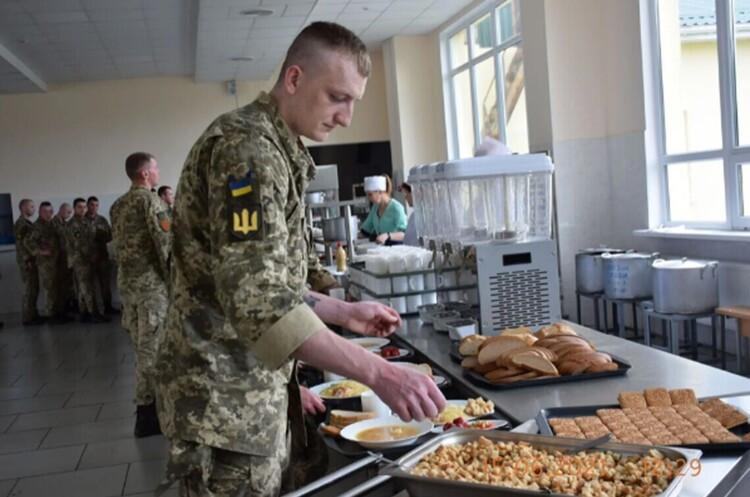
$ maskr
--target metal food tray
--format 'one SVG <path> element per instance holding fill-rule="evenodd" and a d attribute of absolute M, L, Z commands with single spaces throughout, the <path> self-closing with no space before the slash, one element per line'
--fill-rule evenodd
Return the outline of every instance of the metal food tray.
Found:
<path fill-rule="evenodd" d="M 540 433 L 547 435 L 555 435 L 548 421 L 551 418 L 566 418 L 584 416 L 596 416 L 597 409 L 617 409 L 621 408 L 619 404 L 612 404 L 608 405 L 547 408 L 541 410 L 537 415 L 536 420 Z M 691 444 L 679 445 L 680 448 L 686 448 L 699 450 L 706 454 L 725 454 L 729 452 L 744 452 L 750 449 L 750 441 L 746 442 L 745 441 L 737 443 L 725 443 Z M 746 423 L 729 431 L 741 437 L 750 432 L 750 424 Z"/>
<path fill-rule="evenodd" d="M 610 356 L 614 362 L 618 364 L 618 369 L 615 371 L 610 371 L 591 373 L 586 373 L 575 375 L 563 375 L 556 377 L 549 377 L 525 380 L 521 380 L 513 383 L 503 384 L 494 384 L 485 379 L 482 375 L 473 371 L 463 368 L 463 375 L 473 383 L 484 388 L 495 390 L 508 390 L 512 389 L 554 384 L 583 381 L 601 378 L 606 378 L 626 375 L 631 366 L 626 360 L 609 353 L 602 351 Z M 463 358 L 457 351 L 457 345 L 453 343 L 449 355 L 454 362 L 460 364 Z"/>
<path fill-rule="evenodd" d="M 544 490 L 536 491 L 476 483 L 463 482 L 437 478 L 432 478 L 413 475 L 410 472 L 424 457 L 446 444 L 463 444 L 473 441 L 482 436 L 494 441 L 513 442 L 527 442 L 536 447 L 557 450 L 564 450 L 574 448 L 581 444 L 580 440 L 500 431 L 484 432 L 476 430 L 466 430 L 455 432 L 449 432 L 434 438 L 396 461 L 397 465 L 387 467 L 380 472 L 403 482 L 411 497 L 433 497 L 437 495 L 449 495 L 453 497 L 495 497 L 500 496 L 513 497 L 517 496 L 524 497 L 541 495 L 559 497 L 564 496 Z M 670 459 L 685 459 L 686 466 L 662 493 L 653 497 L 676 497 L 681 490 L 685 477 L 689 472 L 689 463 L 693 460 L 699 460 L 702 454 L 700 450 L 658 447 L 659 451 Z M 647 453 L 652 447 L 614 443 L 608 443 L 590 451 L 600 451 L 607 450 L 627 455 L 638 455 Z"/>

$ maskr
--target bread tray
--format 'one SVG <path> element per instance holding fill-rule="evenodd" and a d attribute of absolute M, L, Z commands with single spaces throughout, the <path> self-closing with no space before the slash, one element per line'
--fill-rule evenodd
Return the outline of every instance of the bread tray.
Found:
<path fill-rule="evenodd" d="M 540 433 L 544 435 L 555 435 L 551 427 L 548 420 L 551 418 L 566 418 L 584 416 L 596 416 L 597 409 L 613 409 L 620 408 L 619 404 L 612 404 L 608 405 L 585 406 L 550 408 L 542 409 L 537 415 L 536 420 Z M 680 445 L 677 447 L 700 450 L 705 454 L 721 454 L 743 452 L 750 450 L 750 442 L 740 442 L 738 443 L 724 443 L 692 444 Z M 728 430 L 741 437 L 750 432 L 750 424 L 746 423 L 735 428 Z"/>
<path fill-rule="evenodd" d="M 395 465 L 384 468 L 380 472 L 401 481 L 405 486 L 411 497 L 433 497 L 439 495 L 449 495 L 453 497 L 528 497 L 540 495 L 558 497 L 563 495 L 542 490 L 527 490 L 483 484 L 456 481 L 412 475 L 409 471 L 426 456 L 438 449 L 441 445 L 468 443 L 482 436 L 494 441 L 515 442 L 526 442 L 536 447 L 549 449 L 564 450 L 575 447 L 580 444 L 580 440 L 558 438 L 546 436 L 500 431 L 484 432 L 477 430 L 465 430 L 456 432 L 448 432 L 432 439 L 398 459 Z M 670 459 L 684 459 L 688 465 L 691 461 L 701 459 L 701 451 L 691 449 L 658 447 L 657 449 Z M 652 447 L 614 443 L 608 443 L 595 450 L 606 450 L 629 455 L 646 454 Z M 690 474 L 690 467 L 686 466 L 663 492 L 654 497 L 675 497 L 679 494 L 686 476 Z"/>

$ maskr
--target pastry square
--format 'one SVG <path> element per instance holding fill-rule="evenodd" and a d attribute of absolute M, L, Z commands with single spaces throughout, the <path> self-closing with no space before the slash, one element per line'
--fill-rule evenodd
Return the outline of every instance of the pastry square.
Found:
<path fill-rule="evenodd" d="M 668 391 L 673 405 L 693 405 L 697 406 L 698 402 L 697 398 L 693 389 L 675 389 Z"/>
<path fill-rule="evenodd" d="M 618 396 L 618 401 L 622 408 L 630 408 L 647 407 L 647 403 L 645 398 L 643 394 L 639 392 L 621 392 Z"/>
<path fill-rule="evenodd" d="M 672 401 L 668 392 L 665 388 L 656 388 L 652 389 L 648 389 L 644 390 L 644 395 L 646 402 L 648 406 L 657 406 L 668 407 L 672 405 Z"/>

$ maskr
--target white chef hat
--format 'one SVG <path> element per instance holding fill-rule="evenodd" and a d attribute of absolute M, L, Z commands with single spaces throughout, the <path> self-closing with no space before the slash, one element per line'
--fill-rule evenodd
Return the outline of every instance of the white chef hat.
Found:
<path fill-rule="evenodd" d="M 364 178 L 364 186 L 365 192 L 369 193 L 372 192 L 387 191 L 387 184 L 385 176 L 370 176 Z"/>

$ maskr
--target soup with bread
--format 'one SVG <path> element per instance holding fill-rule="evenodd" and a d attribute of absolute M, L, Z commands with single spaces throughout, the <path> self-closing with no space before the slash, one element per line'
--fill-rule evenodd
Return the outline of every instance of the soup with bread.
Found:
<path fill-rule="evenodd" d="M 412 426 L 394 425 L 386 426 L 372 428 L 361 431 L 357 435 L 358 440 L 369 442 L 383 442 L 396 441 L 409 438 L 416 436 L 419 432 L 418 428 Z"/>

